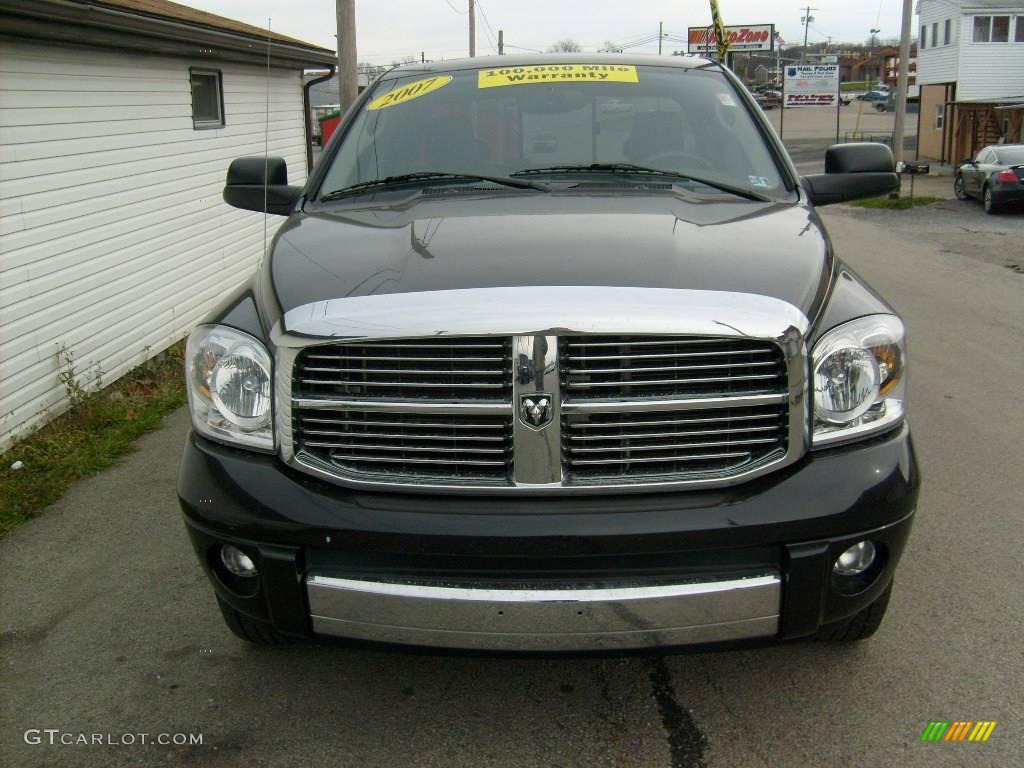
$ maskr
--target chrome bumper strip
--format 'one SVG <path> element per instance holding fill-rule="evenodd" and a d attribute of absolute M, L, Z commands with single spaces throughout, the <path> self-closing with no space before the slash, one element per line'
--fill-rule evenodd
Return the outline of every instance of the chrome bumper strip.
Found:
<path fill-rule="evenodd" d="M 669 646 L 773 636 L 778 630 L 781 595 L 781 577 L 775 573 L 755 577 L 670 585 L 551 589 L 489 589 L 363 581 L 312 575 L 306 581 L 314 632 L 323 634 L 390 643 L 511 651 L 576 651 Z"/>

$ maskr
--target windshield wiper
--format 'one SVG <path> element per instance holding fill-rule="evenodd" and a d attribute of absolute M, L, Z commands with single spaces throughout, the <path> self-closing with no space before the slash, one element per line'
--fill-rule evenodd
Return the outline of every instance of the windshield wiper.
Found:
<path fill-rule="evenodd" d="M 612 173 L 641 174 L 682 179 L 705 185 L 746 199 L 762 202 L 771 202 L 772 198 L 757 192 L 718 181 L 702 178 L 679 172 L 642 166 L 629 163 L 596 163 L 585 165 L 566 165 L 526 169 L 514 172 L 510 176 L 557 173 Z"/>
<path fill-rule="evenodd" d="M 550 191 L 550 187 L 544 183 L 507 177 L 457 172 L 424 171 L 397 175 L 355 184 L 329 192 L 320 196 L 321 201 L 335 200 L 350 194 L 377 187 L 395 186 L 419 181 L 450 180 L 456 181 L 467 180 L 486 181 L 509 187 L 523 189 L 533 189 L 546 192 Z"/>

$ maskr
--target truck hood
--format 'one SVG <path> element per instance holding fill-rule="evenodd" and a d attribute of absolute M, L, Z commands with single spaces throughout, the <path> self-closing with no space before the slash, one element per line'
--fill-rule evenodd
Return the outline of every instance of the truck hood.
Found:
<path fill-rule="evenodd" d="M 421 196 L 403 207 L 342 208 L 327 206 L 291 217 L 277 233 L 263 281 L 262 307 L 271 328 L 287 311 L 316 302 L 362 296 L 460 289 L 535 286 L 587 286 L 706 290 L 754 294 L 783 300 L 813 319 L 826 291 L 832 267 L 831 247 L 814 210 L 790 203 L 760 203 L 716 194 L 685 200 L 674 194 L 630 194 L 619 190 L 614 194 L 491 194 L 484 196 Z"/>

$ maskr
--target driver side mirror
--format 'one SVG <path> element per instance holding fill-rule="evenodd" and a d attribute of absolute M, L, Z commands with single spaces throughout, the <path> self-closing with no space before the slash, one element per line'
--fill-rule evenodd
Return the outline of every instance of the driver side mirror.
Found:
<path fill-rule="evenodd" d="M 303 188 L 299 186 L 291 186 L 287 184 L 287 169 L 285 159 L 278 157 L 245 157 L 236 159 L 230 164 L 222 197 L 227 204 L 240 209 L 289 216 Z"/>
<path fill-rule="evenodd" d="M 972 158 L 967 158 L 962 161 L 961 165 L 976 165 L 976 161 Z"/>
<path fill-rule="evenodd" d="M 835 145 L 826 150 L 824 174 L 807 175 L 802 178 L 803 187 L 813 205 L 818 206 L 878 196 L 894 191 L 899 187 L 899 178 L 895 171 L 895 163 L 890 149 L 885 144 L 864 142 Z"/>

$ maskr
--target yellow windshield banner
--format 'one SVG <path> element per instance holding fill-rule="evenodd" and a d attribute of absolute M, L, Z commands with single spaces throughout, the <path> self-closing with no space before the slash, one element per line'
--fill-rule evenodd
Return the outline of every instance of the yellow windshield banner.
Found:
<path fill-rule="evenodd" d="M 398 105 L 431 93 L 443 87 L 452 81 L 452 76 L 437 76 L 416 81 L 391 91 L 373 100 L 368 106 L 367 110 L 378 110 Z"/>
<path fill-rule="evenodd" d="M 577 82 L 602 82 L 639 83 L 636 67 L 631 65 L 603 64 L 552 64 L 480 70 L 478 76 L 478 88 L 486 88 L 527 84 Z"/>

